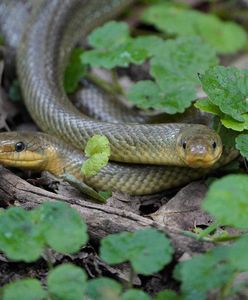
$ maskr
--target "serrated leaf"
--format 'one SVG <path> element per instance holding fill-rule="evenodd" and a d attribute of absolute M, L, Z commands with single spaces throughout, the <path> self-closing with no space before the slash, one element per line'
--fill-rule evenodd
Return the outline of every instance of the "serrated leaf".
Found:
<path fill-rule="evenodd" d="M 90 300 L 116 300 L 120 299 L 120 296 L 122 292 L 122 287 L 119 283 L 112 279 L 108 278 L 101 277 L 101 278 L 94 279 L 89 281 L 87 285 L 87 289 L 86 293 Z"/>
<path fill-rule="evenodd" d="M 86 71 L 84 65 L 81 61 L 81 57 L 83 52 L 83 50 L 79 48 L 76 48 L 72 50 L 70 61 L 65 71 L 64 78 L 64 86 L 65 90 L 67 93 L 71 93 L 75 91 L 78 85 L 79 80 L 84 76 Z"/>
<path fill-rule="evenodd" d="M 40 283 L 37 279 L 23 279 L 16 281 L 4 286 L 3 291 L 3 300 L 18 300 L 22 299 L 29 300 L 42 300 L 46 299 L 47 294 L 43 289 Z"/>
<path fill-rule="evenodd" d="M 120 67 L 127 67 L 130 63 L 141 64 L 149 55 L 148 50 L 145 49 L 142 44 L 140 46 L 135 40 L 130 37 L 129 33 L 129 29 L 126 23 L 113 21 L 110 21 L 101 27 L 97 29 L 90 34 L 89 38 L 89 42 L 91 46 L 96 48 L 94 50 L 86 51 L 81 57 L 81 61 L 82 63 L 91 65 L 93 67 L 103 67 L 109 69 L 119 66 Z"/>
<path fill-rule="evenodd" d="M 216 219 L 218 223 L 225 225 L 229 225 L 233 226 L 237 228 L 248 228 L 248 197 L 247 199 L 248 191 L 248 175 L 229 175 L 219 180 L 214 182 L 210 187 L 206 195 L 203 205 L 204 209 L 213 215 Z"/>
<path fill-rule="evenodd" d="M 147 53 L 148 51 L 148 56 L 150 57 L 154 55 L 158 54 L 158 49 L 160 49 L 164 43 L 164 40 L 154 35 L 150 35 L 152 36 L 139 36 L 136 38 L 132 40 L 136 48 L 141 49 L 146 49 Z"/>
<path fill-rule="evenodd" d="M 248 134 L 240 134 L 236 139 L 236 147 L 239 151 L 240 150 L 241 155 L 247 159 L 248 159 Z"/>
<path fill-rule="evenodd" d="M 64 264 L 55 268 L 49 272 L 47 280 L 48 287 L 48 291 L 50 295 L 52 300 L 78 300 L 84 299 L 84 296 L 86 288 L 86 275 L 84 271 L 80 268 L 71 264 Z"/>
<path fill-rule="evenodd" d="M 48 202 L 41 205 L 38 209 L 33 212 L 36 216 L 36 217 L 42 225 L 43 229 L 43 234 L 46 240 L 46 243 L 55 250 L 61 253 L 75 253 L 87 242 L 88 238 L 87 231 L 87 227 L 78 212 L 67 204 L 62 202 Z"/>
<path fill-rule="evenodd" d="M 230 116 L 226 115 L 222 115 L 221 119 L 221 123 L 227 128 L 237 131 L 242 132 L 240 131 L 248 130 L 248 114 L 242 114 L 242 118 L 244 118 L 244 121 L 242 122 L 240 122 L 234 119 Z"/>
<path fill-rule="evenodd" d="M 189 9 L 185 6 L 166 3 L 151 6 L 145 11 L 142 17 L 143 21 L 144 21 L 155 26 L 160 30 L 173 35 L 176 34 L 180 36 L 189 36 L 198 35 L 207 43 L 216 49 L 219 53 L 232 53 L 244 47 L 247 40 L 246 31 L 240 26 L 233 22 L 224 22 L 213 15 L 205 14 L 195 10 Z"/>
<path fill-rule="evenodd" d="M 151 298 L 144 292 L 140 290 L 136 289 L 129 289 L 131 290 L 127 290 L 121 297 L 120 300 L 135 300 L 133 299 L 138 300 L 151 300 Z"/>
<path fill-rule="evenodd" d="M 87 157 L 90 157 L 96 154 L 102 153 L 106 153 L 106 155 L 110 155 L 110 149 L 109 142 L 106 136 L 100 135 L 94 135 L 89 139 L 85 148 L 85 153 Z"/>
<path fill-rule="evenodd" d="M 45 242 L 41 233 L 40 227 L 34 223 L 29 212 L 21 208 L 15 207 L 8 209 L 0 215 L 0 249 L 5 253 L 7 257 L 13 260 L 22 260 L 26 262 L 31 262 L 37 260 L 41 256 Z"/>
<path fill-rule="evenodd" d="M 111 69 L 115 67 L 128 67 L 129 63 L 139 64 L 143 63 L 146 58 L 148 57 L 148 53 L 146 49 L 139 47 L 137 47 L 135 43 L 133 43 L 131 39 L 129 42 L 116 48 L 111 48 L 107 50 L 103 49 L 99 49 L 87 51 L 81 56 L 81 61 L 85 64 L 89 64 L 93 67 L 102 67 L 107 69 Z"/>
<path fill-rule="evenodd" d="M 197 100 L 195 104 L 193 105 L 197 108 L 201 110 L 212 114 L 221 116 L 222 114 L 222 113 L 218 107 L 218 106 L 213 104 L 208 98 L 204 98 Z"/>
<path fill-rule="evenodd" d="M 129 29 L 126 23 L 122 22 L 110 21 L 106 23 L 103 26 L 96 29 L 89 35 L 88 39 L 90 46 L 91 46 L 98 49 L 104 48 L 105 49 L 116 47 L 125 43 L 129 40 Z"/>
<path fill-rule="evenodd" d="M 162 43 L 160 45 L 156 50 L 159 54 L 152 58 L 151 63 L 151 74 L 155 79 L 156 83 L 149 81 L 141 81 L 131 87 L 128 93 L 128 97 L 131 102 L 142 109 L 155 108 L 170 114 L 174 114 L 178 112 L 183 112 L 190 106 L 192 101 L 196 98 L 196 88 L 199 82 L 197 73 L 207 69 L 208 67 L 217 63 L 217 59 L 215 53 L 198 38 L 194 37 L 188 37 Z"/>
<path fill-rule="evenodd" d="M 175 40 L 169 40 L 165 42 L 163 46 L 159 48 L 160 55 L 154 57 L 151 61 L 151 74 L 159 85 L 163 90 L 174 89 L 176 88 L 184 82 L 198 85 L 199 83 L 198 74 L 203 72 L 211 66 L 217 65 L 218 61 L 215 52 L 198 37 L 183 37 Z"/>
<path fill-rule="evenodd" d="M 127 95 L 129 100 L 138 107 L 142 109 L 148 109 L 152 108 L 154 109 L 158 109 L 162 112 L 165 112 L 169 114 L 174 114 L 178 112 L 183 113 L 186 108 L 190 107 L 192 101 L 195 97 L 195 90 L 193 86 L 189 85 L 185 85 L 173 91 L 162 91 L 159 86 L 155 83 L 147 80 L 148 81 L 140 81 L 137 83 L 132 85 Z"/>
<path fill-rule="evenodd" d="M 135 272 L 145 275 L 149 275 L 162 269 L 171 259 L 173 250 L 168 239 L 163 234 L 158 231 L 154 229 L 147 229 L 143 230 L 140 230 L 133 233 L 129 233 L 125 232 L 120 234 L 116 234 L 110 235 L 105 238 L 101 240 L 100 255 L 107 263 L 111 264 L 122 263 L 120 262 L 130 261 L 133 268 Z"/>
<path fill-rule="evenodd" d="M 243 123 L 244 119 L 243 114 L 248 112 L 248 103 L 246 99 L 248 92 L 248 70 L 240 70 L 233 67 L 229 67 L 217 66 L 207 70 L 205 74 L 200 77 L 204 91 L 207 93 L 209 99 L 213 104 L 218 106 L 222 112 Z"/>
<path fill-rule="evenodd" d="M 81 171 L 83 175 L 87 177 L 96 175 L 100 170 L 103 167 L 107 164 L 111 153 L 109 142 L 107 138 L 107 137 L 100 135 L 95 135 L 89 139 L 86 146 L 85 151 L 86 156 L 91 157 L 85 161 L 82 166 Z"/>
<path fill-rule="evenodd" d="M 235 273 L 233 267 L 225 263 L 222 263 L 222 258 L 218 255 L 214 253 L 206 253 L 206 254 L 194 256 L 192 259 L 185 261 L 177 265 L 174 274 L 175 278 L 181 281 L 181 288 L 182 292 L 186 295 L 186 299 L 206 299 L 207 292 L 213 289 L 219 288 L 225 285 L 232 277 Z M 188 296 L 191 295 L 191 297 Z"/>

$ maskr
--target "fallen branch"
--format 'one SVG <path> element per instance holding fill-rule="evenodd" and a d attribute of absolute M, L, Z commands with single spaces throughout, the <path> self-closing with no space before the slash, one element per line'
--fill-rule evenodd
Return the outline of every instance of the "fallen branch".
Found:
<path fill-rule="evenodd" d="M 132 212 L 111 207 L 107 205 L 97 204 L 88 201 L 82 200 L 82 198 L 67 197 L 47 191 L 38 187 L 32 185 L 4 168 L 0 169 L 0 199 L 5 202 L 9 203 L 14 201 L 15 204 L 27 208 L 33 208 L 45 201 L 64 201 L 68 203 L 78 211 L 87 223 L 89 234 L 92 240 L 97 241 L 107 235 L 124 231 L 133 231 L 147 227 L 154 227 L 164 231 L 171 240 L 177 255 L 181 255 L 186 252 L 190 254 L 201 252 L 211 247 L 211 243 L 201 242 L 185 236 L 181 234 L 179 230 L 165 226 L 148 218 L 140 216 Z"/>

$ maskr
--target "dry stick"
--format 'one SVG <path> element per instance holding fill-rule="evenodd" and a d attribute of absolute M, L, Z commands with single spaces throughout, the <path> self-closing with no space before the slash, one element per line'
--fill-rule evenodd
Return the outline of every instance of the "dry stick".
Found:
<path fill-rule="evenodd" d="M 12 201 L 26 208 L 32 208 L 46 201 L 64 201 L 68 203 L 77 210 L 84 219 L 88 226 L 88 231 L 92 240 L 97 241 L 110 234 L 126 231 L 133 231 L 147 227 L 154 227 L 163 231 L 171 240 L 177 256 L 179 256 L 186 252 L 190 254 L 206 251 L 208 249 L 212 247 L 212 244 L 196 240 L 182 235 L 178 229 L 167 227 L 148 218 L 140 216 L 132 212 L 110 207 L 106 205 L 97 204 L 79 199 L 74 197 L 70 198 L 47 191 L 32 185 L 12 173 L 4 168 L 0 168 L 0 200 L 7 202 Z"/>

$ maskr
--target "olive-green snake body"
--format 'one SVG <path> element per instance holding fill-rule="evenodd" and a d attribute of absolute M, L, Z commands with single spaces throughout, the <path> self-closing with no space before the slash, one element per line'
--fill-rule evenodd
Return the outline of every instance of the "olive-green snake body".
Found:
<path fill-rule="evenodd" d="M 192 170 L 184 167 L 211 167 L 219 158 L 222 151 L 222 145 L 219 136 L 213 131 L 202 125 L 185 124 L 175 123 L 154 125 L 138 124 L 118 124 L 93 120 L 77 110 L 69 100 L 63 88 L 64 71 L 71 51 L 78 41 L 94 28 L 116 14 L 133 1 L 127 0 L 60 0 L 36 0 L 30 18 L 20 41 L 17 45 L 17 70 L 26 106 L 33 119 L 43 131 L 58 137 L 82 151 L 90 137 L 95 134 L 103 134 L 109 139 L 111 150 L 111 160 L 130 163 L 166 165 L 172 166 L 147 166 L 110 163 L 95 176 L 91 178 L 84 179 L 87 183 L 97 189 L 103 190 L 110 189 L 123 191 L 132 194 L 147 194 L 183 184 L 208 173 L 211 169 L 198 169 Z M 78 173 L 83 160 L 82 154 L 77 150 L 67 149 L 66 145 L 46 135 L 37 136 L 37 143 L 35 149 L 45 144 L 52 152 L 44 151 L 48 155 L 57 151 L 56 159 L 65 166 L 60 168 L 60 172 L 46 164 L 47 169 L 57 175 L 61 175 L 62 170 L 68 170 L 78 177 Z M 15 8 L 16 2 L 12 0 L 0 4 L 0 26 L 1 18 L 11 5 Z M 2 139 L 5 144 L 2 161 L 7 165 L 12 165 L 9 159 L 6 159 L 6 142 L 13 145 L 13 141 L 6 141 L 6 135 Z M 24 139 L 24 143 L 31 139 L 35 145 L 35 137 L 30 134 L 24 136 L 20 134 L 19 140 Z M 20 166 L 25 167 L 24 163 L 27 159 L 21 160 L 22 156 L 19 152 L 17 156 L 12 156 L 17 167 L 17 158 L 21 161 Z M 221 163 L 225 163 L 238 154 L 229 153 L 222 158 Z M 16 144 L 19 138 L 14 138 Z M 0 151 L 1 153 L 1 137 L 0 139 Z M 30 160 L 26 167 L 31 165 Z M 49 146 L 48 141 L 54 146 Z"/>

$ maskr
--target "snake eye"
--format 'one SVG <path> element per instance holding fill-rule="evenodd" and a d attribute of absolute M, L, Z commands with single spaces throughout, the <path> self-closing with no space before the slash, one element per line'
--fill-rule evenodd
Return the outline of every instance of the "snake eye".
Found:
<path fill-rule="evenodd" d="M 214 150 L 215 148 L 216 150 L 217 145 L 216 142 L 213 142 L 212 146 Z"/>
<path fill-rule="evenodd" d="M 20 152 L 24 150 L 25 148 L 25 144 L 23 142 L 19 142 L 15 144 L 15 150 L 16 152 Z"/>
<path fill-rule="evenodd" d="M 186 142 L 184 141 L 182 145 L 183 149 L 186 149 Z"/>

